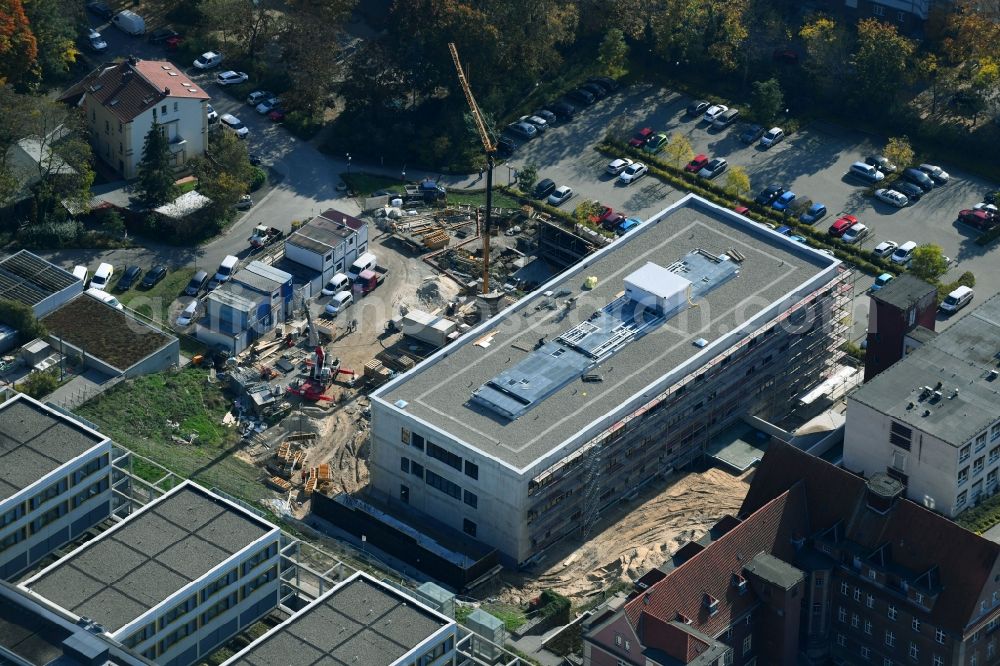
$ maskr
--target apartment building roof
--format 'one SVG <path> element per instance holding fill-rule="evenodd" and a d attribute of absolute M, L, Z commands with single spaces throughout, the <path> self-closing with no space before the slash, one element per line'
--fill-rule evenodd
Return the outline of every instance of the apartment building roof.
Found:
<path fill-rule="evenodd" d="M 915 305 L 932 292 L 936 293 L 936 287 L 921 279 L 908 273 L 902 273 L 881 289 L 870 295 L 872 299 L 890 304 L 902 310 L 906 310 Z"/>
<path fill-rule="evenodd" d="M 923 344 L 851 394 L 850 400 L 866 405 L 913 429 L 921 431 L 960 448 L 984 431 L 998 418 L 997 407 L 1000 402 L 1000 366 L 997 359 L 1000 352 L 1000 297 L 994 296 L 967 314 L 947 329 L 928 339 Z"/>
<path fill-rule="evenodd" d="M 354 218 L 330 209 L 321 214 L 316 216 L 303 225 L 289 236 L 285 243 L 302 247 L 317 253 L 323 254 L 333 249 L 355 234 L 359 227 L 356 223 L 365 224 Z"/>
<path fill-rule="evenodd" d="M 190 79 L 185 72 L 167 61 L 148 61 L 131 58 L 119 63 L 108 63 L 98 67 L 76 84 L 70 87 L 59 99 L 67 102 L 78 103 L 84 95 L 90 95 L 94 101 L 107 109 L 122 122 L 130 122 L 166 98 L 179 98 L 210 99 L 209 95 Z"/>
<path fill-rule="evenodd" d="M 23 394 L 18 394 L 0 405 L 0 500 L 7 499 L 77 457 L 108 440 L 104 436 Z"/>
<path fill-rule="evenodd" d="M 657 214 L 635 230 L 592 255 L 376 392 L 375 399 L 390 409 L 413 416 L 515 469 L 526 469 L 547 456 L 565 455 L 563 443 L 610 427 L 624 415 L 649 402 L 658 393 L 704 365 L 816 289 L 836 278 L 839 261 L 691 194 Z M 558 384 L 555 390 L 523 398 L 521 390 L 508 392 L 514 401 L 532 400 L 530 409 L 512 419 L 489 406 L 472 398 L 475 391 L 508 373 L 543 346 L 579 329 L 586 334 L 592 318 L 615 315 L 606 311 L 626 290 L 625 278 L 650 262 L 675 269 L 694 251 L 738 262 L 738 273 L 701 296 L 692 283 L 693 301 L 661 322 L 654 323 L 604 361 L 582 360 L 574 379 Z M 585 278 L 597 277 L 597 287 L 584 289 Z M 514 377 L 515 387 L 535 388 L 530 379 L 526 383 Z M 594 325 L 605 335 L 603 319 Z M 498 405 L 502 400 L 490 395 L 488 401 Z"/>
<path fill-rule="evenodd" d="M 79 282 L 71 273 L 41 258 L 26 250 L 21 250 L 0 260 L 0 299 L 16 301 L 32 307 L 49 297 Z"/>
<path fill-rule="evenodd" d="M 788 445 L 773 442 L 757 470 L 740 511 L 747 521 L 792 490 L 801 488 L 801 497 L 808 510 L 811 533 L 829 532 L 831 539 L 853 543 L 865 561 L 878 562 L 880 568 L 891 566 L 913 574 L 915 580 L 909 584 L 917 589 L 929 589 L 936 597 L 928 612 L 931 620 L 937 626 L 960 632 L 979 615 L 980 601 L 992 599 L 988 591 L 1000 589 L 993 577 L 1000 568 L 1000 545 L 966 530 L 955 523 L 909 500 L 898 498 L 885 513 L 866 509 L 870 484 L 862 478 Z"/>
<path fill-rule="evenodd" d="M 451 623 L 450 619 L 426 607 L 391 587 L 359 572 L 334 588 L 270 631 L 226 662 L 224 666 L 271 666 L 278 663 L 288 666 L 358 666 L 389 666 Z"/>
<path fill-rule="evenodd" d="M 22 584 L 26 588 L 75 615 L 92 619 L 111 632 L 118 631 L 237 553 L 277 529 L 248 511 L 187 481 Z"/>

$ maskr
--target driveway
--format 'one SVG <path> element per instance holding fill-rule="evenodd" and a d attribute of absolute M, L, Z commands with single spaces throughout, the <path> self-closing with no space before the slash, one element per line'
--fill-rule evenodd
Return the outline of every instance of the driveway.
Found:
<path fill-rule="evenodd" d="M 644 126 L 669 133 L 680 132 L 687 136 L 695 152 L 728 159 L 730 166 L 742 166 L 749 174 L 753 193 L 774 181 L 802 196 L 827 205 L 832 214 L 816 224 L 825 229 L 841 212 L 854 214 L 874 231 L 862 246 L 870 249 L 883 239 L 937 244 L 956 262 L 943 279 L 954 280 L 965 270 L 976 274 L 976 299 L 982 301 L 1000 291 L 1000 272 L 995 271 L 996 248 L 981 248 L 973 242 L 978 232 L 956 222 L 957 211 L 979 202 L 985 192 L 998 187 L 947 163 L 940 165 L 951 174 L 951 181 L 925 195 L 918 203 L 899 210 L 863 195 L 864 187 L 844 176 L 850 164 L 880 150 L 885 140 L 840 127 L 816 123 L 790 136 L 768 151 L 739 142 L 740 123 L 716 133 L 698 118 L 686 118 L 685 111 L 690 99 L 652 85 L 637 85 L 581 110 L 573 121 L 550 129 L 542 136 L 520 146 L 510 164 L 515 168 L 533 162 L 539 169 L 539 178 L 550 177 L 559 185 L 569 185 L 577 195 L 564 206 L 570 210 L 583 198 L 598 200 L 626 214 L 646 218 L 680 198 L 683 194 L 649 176 L 626 188 L 603 173 L 608 159 L 592 149 L 613 126 L 628 134 Z M 860 274 L 856 288 L 854 338 L 862 337 L 867 321 L 868 299 L 863 295 L 871 280 Z M 939 331 L 972 308 L 950 319 L 938 318 Z M 500 181 L 508 176 L 501 168 Z"/>

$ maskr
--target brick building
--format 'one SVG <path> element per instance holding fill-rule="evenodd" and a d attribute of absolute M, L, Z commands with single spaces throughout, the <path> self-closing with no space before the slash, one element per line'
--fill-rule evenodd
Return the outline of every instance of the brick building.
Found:
<path fill-rule="evenodd" d="M 643 576 L 629 596 L 596 613 L 585 628 L 584 663 L 589 666 L 793 664 L 968 665 L 998 664 L 996 628 L 1000 623 L 1000 546 L 902 497 L 902 484 L 883 474 L 866 480 L 784 444 L 774 443 L 759 466 L 738 517 L 725 517 L 700 541 L 687 544 L 666 565 Z"/>

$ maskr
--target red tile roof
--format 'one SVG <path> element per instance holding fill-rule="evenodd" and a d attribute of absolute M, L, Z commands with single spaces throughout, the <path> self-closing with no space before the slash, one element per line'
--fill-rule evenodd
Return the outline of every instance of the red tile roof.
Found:
<path fill-rule="evenodd" d="M 886 544 L 890 545 L 892 562 L 918 575 L 934 567 L 938 567 L 938 577 L 942 589 L 930 613 L 932 623 L 959 633 L 978 615 L 980 598 L 990 599 L 994 590 L 1000 590 L 1000 586 L 993 578 L 1000 564 L 1000 545 L 966 530 L 955 523 L 909 500 L 901 499 L 884 515 L 867 509 L 867 482 L 853 474 L 788 445 L 773 443 L 760 463 L 740 512 L 741 516 L 753 516 L 776 497 L 780 498 L 792 488 L 802 488 L 808 503 L 810 522 L 814 532 L 842 522 L 844 538 L 873 551 Z"/>
<path fill-rule="evenodd" d="M 686 631 L 675 623 L 670 623 L 647 613 L 643 613 L 640 619 L 641 625 L 641 634 L 649 638 L 643 642 L 645 647 L 661 650 L 668 655 L 684 663 L 689 663 L 710 647 L 708 643 Z"/>
<path fill-rule="evenodd" d="M 764 551 L 788 562 L 794 561 L 794 549 L 790 540 L 807 534 L 808 523 L 804 489 L 792 487 L 749 516 L 716 541 L 671 572 L 668 576 L 628 602 L 624 610 L 633 626 L 638 627 L 641 618 L 652 617 L 667 623 L 677 619 L 679 613 L 691 619 L 693 628 L 711 637 L 717 634 L 758 603 L 756 597 L 750 593 L 741 594 L 733 583 L 733 573 L 740 573 L 753 557 Z M 706 593 L 718 600 L 717 612 L 710 615 L 703 601 Z M 641 634 L 644 645 L 659 639 Z M 660 626 L 646 622 L 646 627 Z"/>
<path fill-rule="evenodd" d="M 168 62 L 162 61 L 140 61 L 111 63 L 99 67 L 65 92 L 59 99 L 63 101 L 76 102 L 85 94 L 93 101 L 108 109 L 122 122 L 130 122 L 139 115 L 167 98 L 186 98 L 209 99 L 209 95 L 189 80 L 187 76 Z"/>

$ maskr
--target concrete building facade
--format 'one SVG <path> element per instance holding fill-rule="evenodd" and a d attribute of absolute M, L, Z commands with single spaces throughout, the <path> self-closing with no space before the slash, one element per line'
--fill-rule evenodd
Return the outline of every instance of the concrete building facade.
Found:
<path fill-rule="evenodd" d="M 951 518 L 997 491 L 1000 472 L 1000 370 L 996 355 L 1000 345 L 1000 297 L 995 296 L 964 316 L 949 328 L 926 341 L 848 397 L 843 463 L 846 468 L 867 475 L 884 472 L 904 483 L 909 498 Z"/>
<path fill-rule="evenodd" d="M 891 281 L 886 287 L 871 295 L 866 338 L 865 363 L 865 381 L 869 380 L 895 363 L 917 346 L 916 339 L 923 339 L 934 331 L 937 311 L 937 289 L 927 282 L 904 272 Z"/>
<path fill-rule="evenodd" d="M 292 310 L 294 291 L 293 278 L 291 274 L 258 261 L 254 261 L 236 272 L 232 279 L 210 292 L 205 301 L 206 315 L 197 321 L 195 333 L 199 340 L 211 345 L 221 345 L 236 353 L 241 352 L 260 337 L 284 322 Z"/>
<path fill-rule="evenodd" d="M 839 352 L 849 275 L 837 260 L 691 195 L 653 217 L 639 229 L 593 255 L 372 394 L 372 493 L 387 504 L 404 504 L 498 549 L 510 562 L 524 563 L 567 534 L 587 533 L 602 508 L 636 492 L 643 483 L 698 460 L 710 438 L 746 413 L 780 416 L 790 400 L 820 380 Z M 651 298 L 627 296 L 626 278 L 630 289 L 645 285 Z M 588 277 L 597 277 L 595 289 L 580 288 Z"/>
<path fill-rule="evenodd" d="M 20 585 L 37 599 L 77 618 L 88 618 L 98 631 L 162 666 L 186 666 L 206 657 L 221 644 L 278 606 L 280 530 L 243 508 L 208 491 L 190 481 L 186 481 Z"/>
<path fill-rule="evenodd" d="M 114 508 L 113 487 L 127 482 L 117 480 L 112 471 L 112 443 L 110 439 L 79 422 L 38 402 L 24 394 L 18 394 L 0 405 L 0 578 L 12 580 L 48 555 L 110 516 Z"/>
<path fill-rule="evenodd" d="M 66 92 L 60 99 L 80 106 L 85 113 L 94 149 L 94 154 L 128 180 L 137 177 L 146 135 L 154 124 L 158 124 L 167 137 L 173 165 L 179 169 L 190 159 L 204 154 L 208 143 L 207 103 L 210 98 L 183 70 L 166 61 L 146 61 L 132 57 L 120 63 L 110 63 L 100 66 Z"/>

